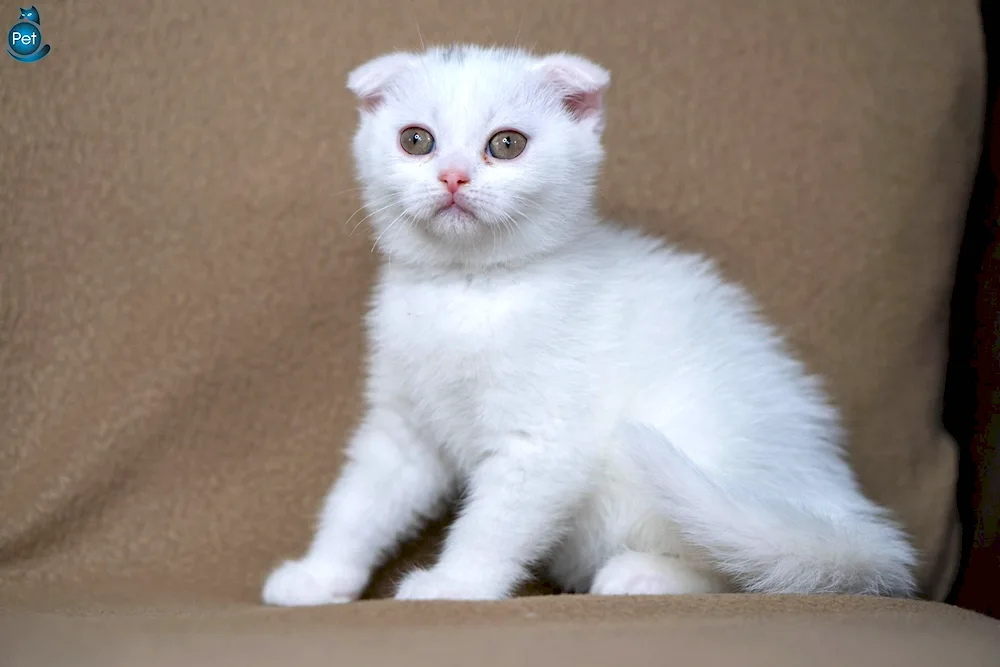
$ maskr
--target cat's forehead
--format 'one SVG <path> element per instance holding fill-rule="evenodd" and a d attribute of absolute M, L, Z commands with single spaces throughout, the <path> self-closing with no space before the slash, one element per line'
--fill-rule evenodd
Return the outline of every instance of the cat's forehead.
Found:
<path fill-rule="evenodd" d="M 530 70 L 532 59 L 522 52 L 511 49 L 490 49 L 461 45 L 427 50 L 418 60 L 425 71 L 436 75 L 451 76 L 464 81 L 476 80 L 478 76 L 511 80 L 525 80 Z"/>
<path fill-rule="evenodd" d="M 397 103 L 403 107 L 424 113 L 448 111 L 450 115 L 458 113 L 476 116 L 533 105 L 539 94 L 537 77 L 532 76 L 530 59 L 519 53 L 499 50 L 481 50 L 457 46 L 427 52 L 400 78 L 397 88 Z"/>

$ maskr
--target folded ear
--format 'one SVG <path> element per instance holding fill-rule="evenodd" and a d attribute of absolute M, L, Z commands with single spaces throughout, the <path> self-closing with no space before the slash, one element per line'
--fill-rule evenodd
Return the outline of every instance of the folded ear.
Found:
<path fill-rule="evenodd" d="M 371 112 L 383 101 L 385 91 L 398 75 L 415 64 L 417 58 L 413 53 L 397 52 L 384 55 L 369 61 L 353 70 L 348 76 L 347 86 L 357 97 L 363 110 Z"/>
<path fill-rule="evenodd" d="M 573 117 L 581 121 L 585 120 L 593 124 L 595 131 L 599 132 L 603 129 L 604 119 L 604 93 L 610 82 L 610 74 L 606 69 L 582 57 L 566 53 L 559 53 L 541 58 L 533 69 L 541 73 L 547 83 L 555 88 L 563 96 L 563 104 Z"/>

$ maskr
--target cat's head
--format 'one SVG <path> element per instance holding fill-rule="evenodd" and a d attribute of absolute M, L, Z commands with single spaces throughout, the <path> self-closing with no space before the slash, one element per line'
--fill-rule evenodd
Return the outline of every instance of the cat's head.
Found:
<path fill-rule="evenodd" d="M 361 120 L 353 144 L 359 182 L 379 247 L 392 257 L 422 263 L 484 265 L 513 261 L 555 249 L 593 222 L 594 195 L 602 157 L 603 94 L 610 80 L 607 70 L 576 55 L 559 54 L 537 57 L 519 50 L 458 46 L 431 49 L 423 53 L 391 53 L 368 62 L 350 73 L 347 86 L 359 99 Z"/>

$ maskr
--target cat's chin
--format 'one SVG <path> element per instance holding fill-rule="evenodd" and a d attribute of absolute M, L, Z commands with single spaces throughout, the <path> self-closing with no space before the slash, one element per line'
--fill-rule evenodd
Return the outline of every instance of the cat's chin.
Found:
<path fill-rule="evenodd" d="M 484 225 L 471 211 L 455 206 L 450 206 L 441 210 L 427 222 L 427 229 L 433 235 L 443 240 L 462 240 L 477 237 L 482 233 Z"/>

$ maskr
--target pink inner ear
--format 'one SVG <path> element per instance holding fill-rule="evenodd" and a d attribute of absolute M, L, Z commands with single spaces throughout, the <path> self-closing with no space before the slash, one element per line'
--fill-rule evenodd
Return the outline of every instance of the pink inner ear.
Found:
<path fill-rule="evenodd" d="M 374 93 L 359 98 L 359 106 L 363 111 L 372 112 L 382 103 L 383 98 L 382 94 Z"/>
<path fill-rule="evenodd" d="M 567 96 L 563 99 L 563 103 L 566 109 L 577 119 L 582 119 L 591 116 L 600 114 L 602 107 L 602 93 L 599 89 L 594 91 L 586 91 L 574 93 Z"/>

